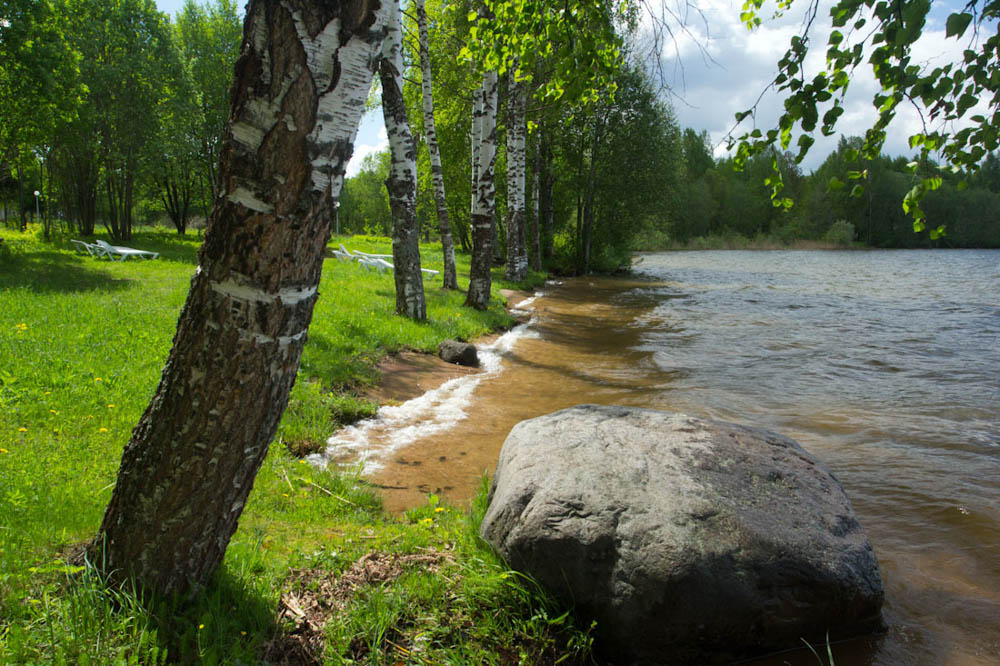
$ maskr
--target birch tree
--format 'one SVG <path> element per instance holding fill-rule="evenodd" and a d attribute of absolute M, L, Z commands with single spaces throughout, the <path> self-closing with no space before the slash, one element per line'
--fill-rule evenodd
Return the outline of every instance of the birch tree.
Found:
<path fill-rule="evenodd" d="M 97 536 L 88 549 L 88 558 L 116 583 L 133 577 L 140 586 L 166 594 L 191 592 L 207 582 L 221 561 L 292 388 L 316 299 L 325 245 L 331 233 L 332 208 L 339 193 L 384 36 L 388 6 L 364 1 L 251 0 L 248 6 L 240 59 L 236 66 L 230 118 L 221 157 L 220 178 L 222 195 L 216 200 L 194 278 L 160 384 L 125 449 L 116 485 Z"/>
<path fill-rule="evenodd" d="M 506 278 L 513 281 L 520 281 L 526 276 L 528 267 L 526 247 L 526 194 L 525 190 L 526 152 L 526 97 L 524 83 L 518 80 L 520 73 L 516 67 L 509 72 L 508 85 L 508 119 L 506 131 L 507 145 L 507 255 Z"/>
<path fill-rule="evenodd" d="M 379 66 L 384 120 L 390 147 L 391 161 L 389 176 L 386 181 L 393 221 L 392 241 L 397 313 L 418 320 L 426 319 L 426 308 L 419 254 L 419 228 L 416 215 L 416 150 L 409 123 L 403 93 L 402 31 L 399 0 L 388 0 L 389 14 L 388 25 Z"/>
<path fill-rule="evenodd" d="M 483 75 L 482 84 L 477 92 L 473 122 L 473 149 L 476 158 L 474 163 L 471 217 L 473 251 L 470 263 L 470 281 L 465 305 L 481 310 L 487 309 L 490 298 L 492 283 L 493 236 L 495 220 L 495 193 L 494 170 L 496 155 L 497 104 L 498 98 L 498 75 L 496 71 L 488 71 Z"/>
<path fill-rule="evenodd" d="M 434 113 L 427 13 L 425 7 L 425 0 L 415 0 L 419 39 L 419 53 L 421 65 L 421 81 L 424 123 L 424 133 L 430 157 L 432 179 L 443 254 L 443 289 L 458 289 L 453 241 L 446 197 L 440 147 L 438 143 Z"/>

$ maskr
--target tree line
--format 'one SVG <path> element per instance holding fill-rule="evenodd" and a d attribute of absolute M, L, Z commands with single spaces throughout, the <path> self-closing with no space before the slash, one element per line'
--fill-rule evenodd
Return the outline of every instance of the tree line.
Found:
<path fill-rule="evenodd" d="M 166 214 L 182 235 L 195 215 L 206 216 L 219 192 L 219 152 L 229 112 L 229 89 L 243 31 L 235 0 L 212 0 L 203 6 L 189 0 L 174 22 L 157 10 L 153 0 L 3 0 L 0 4 L 0 106 L 4 109 L 0 130 L 0 199 L 5 220 L 23 224 L 30 213 L 41 212 L 46 238 L 56 223 L 79 235 L 91 236 L 100 223 L 113 240 L 128 241 L 137 222 L 148 222 Z"/>

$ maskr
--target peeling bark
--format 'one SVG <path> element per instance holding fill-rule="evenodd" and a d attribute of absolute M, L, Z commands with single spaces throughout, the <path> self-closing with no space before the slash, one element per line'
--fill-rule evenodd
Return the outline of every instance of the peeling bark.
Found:
<path fill-rule="evenodd" d="M 439 144 L 437 139 L 432 90 L 432 76 L 429 52 L 429 39 L 425 6 L 424 0 L 415 0 L 418 23 L 422 94 L 424 119 L 424 130 L 430 156 L 433 186 L 443 254 L 443 289 L 458 289 L 453 238 L 447 205 Z"/>
<path fill-rule="evenodd" d="M 426 308 L 419 254 L 419 228 L 416 215 L 416 153 L 402 92 L 402 33 L 399 0 L 385 0 L 389 15 L 379 70 L 382 89 L 383 115 L 390 147 L 391 163 L 389 174 L 385 184 L 388 192 L 392 219 L 392 240 L 396 304 L 396 313 L 417 320 L 426 319 Z"/>
<path fill-rule="evenodd" d="M 192 592 L 207 583 L 223 557 L 292 388 L 315 303 L 325 244 L 330 234 L 330 209 L 340 190 L 384 34 L 385 12 L 375 0 L 315 3 L 307 0 L 251 0 L 247 10 L 241 56 L 236 66 L 229 127 L 221 157 L 221 187 L 169 357 L 158 388 L 124 452 L 116 486 L 97 536 L 88 549 L 88 558 L 116 583 L 134 578 L 141 587 L 165 594 Z"/>
<path fill-rule="evenodd" d="M 508 206 L 507 229 L 507 255 L 506 278 L 513 281 L 523 280 L 527 273 L 528 267 L 526 248 L 526 208 L 525 185 L 526 157 L 526 135 L 525 112 L 526 103 L 524 85 L 516 80 L 514 73 L 515 67 L 511 73 L 508 85 L 508 92 L 510 101 L 507 128 L 507 200 Z"/>
<path fill-rule="evenodd" d="M 494 169 L 496 153 L 496 132 L 498 77 L 496 71 L 484 73 L 482 85 L 477 93 L 482 102 L 477 100 L 476 108 L 478 117 L 474 117 L 474 137 L 473 150 L 478 152 L 476 161 L 471 220 L 473 247 L 470 269 L 470 281 L 465 305 L 481 310 L 488 309 L 492 280 L 491 270 L 492 266 L 495 201 Z"/>

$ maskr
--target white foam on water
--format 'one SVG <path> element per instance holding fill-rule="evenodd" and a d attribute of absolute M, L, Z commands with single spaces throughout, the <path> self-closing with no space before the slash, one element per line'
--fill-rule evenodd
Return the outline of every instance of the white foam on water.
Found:
<path fill-rule="evenodd" d="M 464 419 L 476 387 L 484 380 L 498 375 L 503 369 L 503 360 L 518 340 L 540 337 L 538 331 L 533 329 L 533 319 L 527 323 L 519 325 L 502 335 L 493 342 L 478 349 L 480 365 L 483 372 L 451 379 L 439 387 L 399 405 L 381 407 L 375 416 L 342 429 L 329 439 L 324 452 L 307 456 L 306 461 L 324 469 L 332 459 L 353 459 L 364 474 L 371 474 L 384 466 L 384 459 L 396 451 L 420 439 L 449 429 Z M 520 310 L 541 295 L 540 293 L 520 304 Z"/>

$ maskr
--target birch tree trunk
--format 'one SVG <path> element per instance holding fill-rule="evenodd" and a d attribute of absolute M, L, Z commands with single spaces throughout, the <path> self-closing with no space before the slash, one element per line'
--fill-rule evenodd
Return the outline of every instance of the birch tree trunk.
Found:
<path fill-rule="evenodd" d="M 416 154 L 402 91 L 403 80 L 402 35 L 399 0 L 382 0 L 388 9 L 387 29 L 379 65 L 382 94 L 383 115 L 390 147 L 391 165 L 386 183 L 392 217 L 392 240 L 396 304 L 396 313 L 417 320 L 426 319 L 426 308 L 419 254 L 419 228 L 416 215 Z"/>
<path fill-rule="evenodd" d="M 537 139 L 534 144 L 533 156 L 532 201 L 533 206 L 532 225 L 532 245 L 530 255 L 532 269 L 536 271 L 541 271 L 542 264 L 541 259 L 541 236 L 540 231 L 541 227 L 539 219 L 540 209 L 540 181 L 541 159 L 539 142 Z"/>
<path fill-rule="evenodd" d="M 424 0 L 415 0 L 418 23 L 424 122 L 424 130 L 430 156 L 432 179 L 442 247 L 444 265 L 442 273 L 444 289 L 458 289 L 453 239 L 447 204 L 439 144 L 437 140 L 432 91 L 432 76 L 429 52 L 429 38 L 426 13 Z"/>
<path fill-rule="evenodd" d="M 498 75 L 494 70 L 484 74 L 482 85 L 477 93 L 481 98 L 481 106 L 476 102 L 478 119 L 474 119 L 474 136 L 473 151 L 479 150 L 475 167 L 476 179 L 474 185 L 471 218 L 473 249 L 470 265 L 470 281 L 465 305 L 481 310 L 487 309 L 490 298 L 492 278 L 491 271 L 492 265 L 495 200 L 494 168 L 496 153 L 496 134 Z"/>
<path fill-rule="evenodd" d="M 516 80 L 515 67 L 511 69 L 508 85 L 510 99 L 507 132 L 507 199 L 508 205 L 507 228 L 507 257 L 506 278 L 513 281 L 523 280 L 527 273 L 528 266 L 526 250 L 526 198 L 525 193 L 526 143 L 525 109 L 526 105 L 524 85 Z"/>
<path fill-rule="evenodd" d="M 325 244 L 330 235 L 331 207 L 339 194 L 384 34 L 386 12 L 380 5 L 362 0 L 317 3 L 306 0 L 251 0 L 247 10 L 241 56 L 236 66 L 229 125 L 221 156 L 221 196 L 215 203 L 196 271 L 159 387 L 124 451 L 117 482 L 98 534 L 88 549 L 88 556 L 114 583 L 134 578 L 141 587 L 166 594 L 191 592 L 206 583 L 220 564 L 289 396 L 316 300 Z"/>

